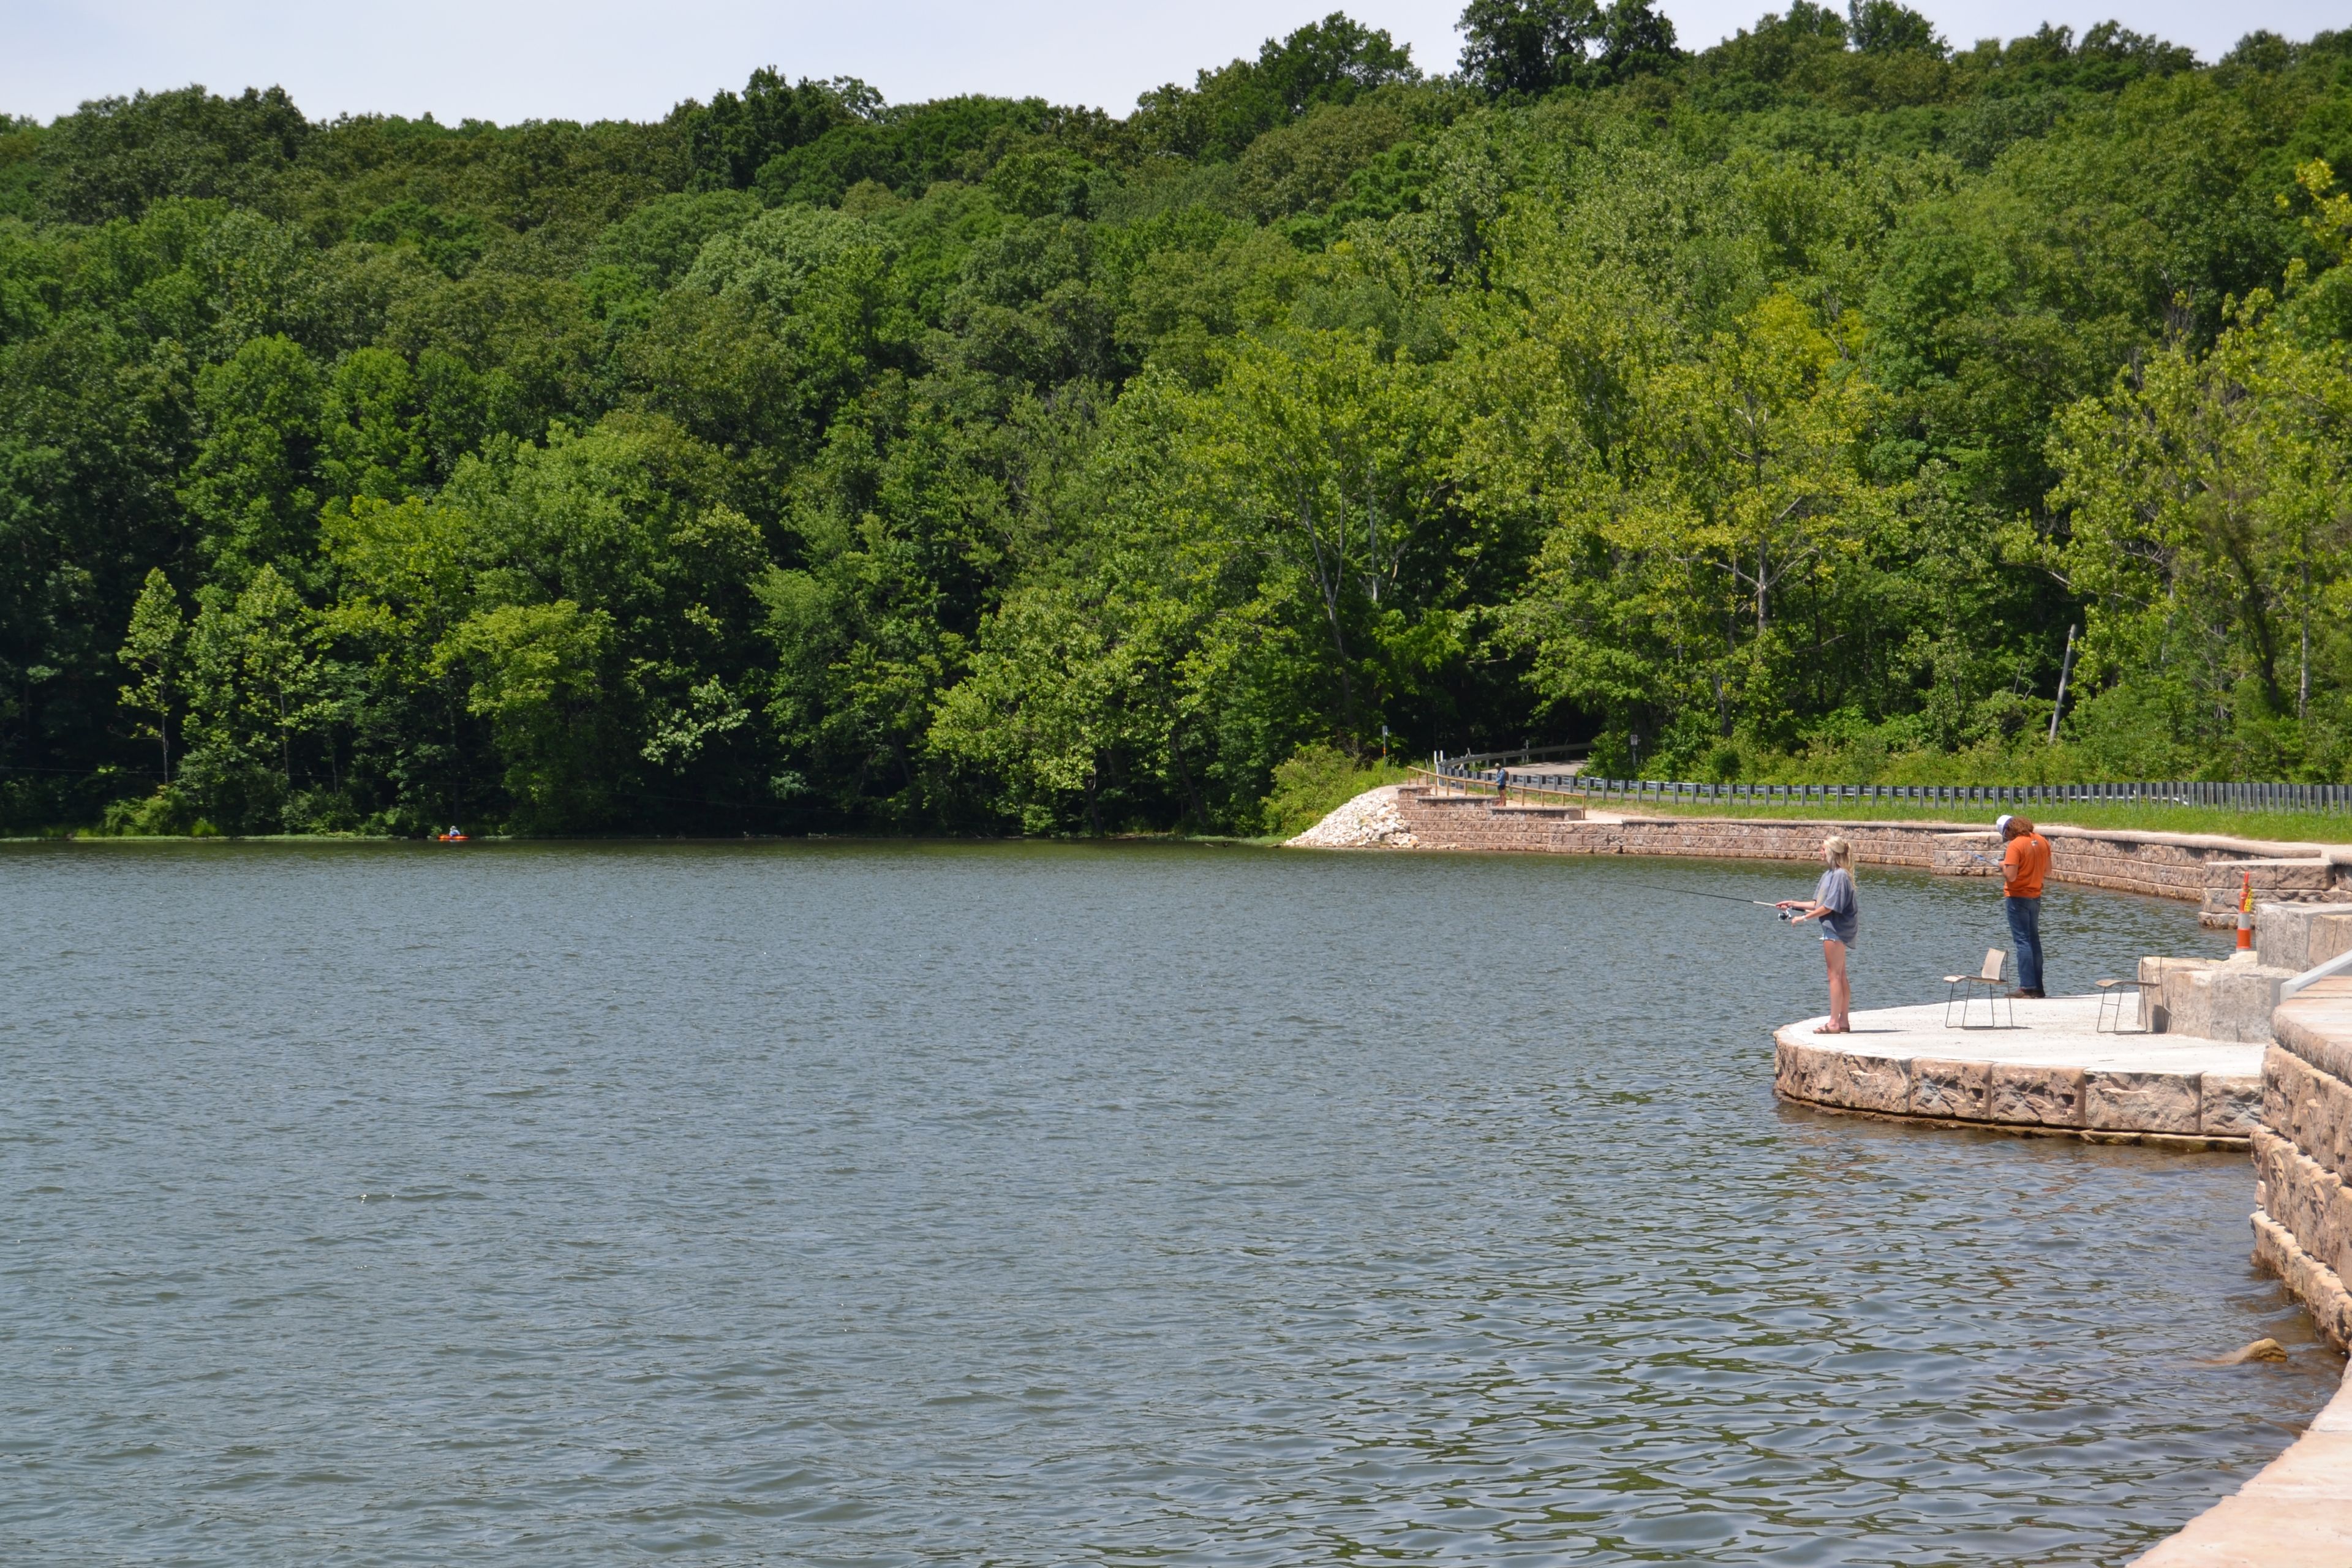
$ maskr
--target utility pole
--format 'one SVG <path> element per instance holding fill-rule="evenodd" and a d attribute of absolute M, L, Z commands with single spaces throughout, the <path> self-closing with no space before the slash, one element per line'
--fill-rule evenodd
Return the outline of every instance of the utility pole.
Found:
<path fill-rule="evenodd" d="M 2048 734 L 2048 743 L 2054 744 L 2064 701 L 2076 636 L 2076 627 L 2070 624 L 2062 667 L 2062 671 Z"/>

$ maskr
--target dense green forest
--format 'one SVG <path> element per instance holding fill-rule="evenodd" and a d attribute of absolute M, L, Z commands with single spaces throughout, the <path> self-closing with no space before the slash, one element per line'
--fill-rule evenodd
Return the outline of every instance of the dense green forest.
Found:
<path fill-rule="evenodd" d="M 1589 740 L 1601 765 L 1676 776 L 2352 778 L 2352 34 L 2247 37 L 2218 65 L 2114 25 L 1953 47 L 1894 0 L 1792 8 L 1696 54 L 1642 0 L 1471 0 L 1457 68 L 1439 76 L 1341 13 L 1110 114 L 979 96 L 894 106 L 859 81 L 755 74 L 654 124 L 310 120 L 279 90 L 173 90 L 93 101 L 47 125 L 0 117 L 0 829 L 618 832 L 1253 830 L 1286 758 Z M 2047 735 L 2070 626 L 2083 633 L 2055 743 Z"/>

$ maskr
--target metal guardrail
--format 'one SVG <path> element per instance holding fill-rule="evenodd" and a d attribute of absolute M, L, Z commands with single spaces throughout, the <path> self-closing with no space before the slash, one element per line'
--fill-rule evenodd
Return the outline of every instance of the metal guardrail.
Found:
<path fill-rule="evenodd" d="M 1513 755 L 1447 757 L 1440 753 L 1430 771 L 1447 783 L 1492 783 L 1496 764 L 1509 769 L 1511 786 L 1589 799 L 1694 804 L 1711 802 L 1778 805 L 1857 803 L 1993 807 L 2117 804 L 2208 805 L 2244 811 L 2292 811 L 2330 813 L 2352 811 L 2352 785 L 2193 781 L 2056 784 L 1985 785 L 1773 784 L 1614 779 L 1512 763 Z"/>
<path fill-rule="evenodd" d="M 1450 768 L 1475 768 L 1497 764 L 1511 766 L 1526 762 L 1574 760 L 1582 756 L 1590 750 L 1585 742 L 1545 747 L 1523 748 L 1517 750 L 1449 755 L 1442 752 L 1433 754 L 1433 770 L 1442 773 Z"/>
<path fill-rule="evenodd" d="M 2280 994 L 2281 1000 L 2296 994 L 2316 981 L 2352 970 L 2352 950 L 2313 967 L 2281 984 Z"/>

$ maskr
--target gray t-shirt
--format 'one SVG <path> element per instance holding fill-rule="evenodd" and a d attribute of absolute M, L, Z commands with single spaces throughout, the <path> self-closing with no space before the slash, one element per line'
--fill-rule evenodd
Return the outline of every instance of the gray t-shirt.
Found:
<path fill-rule="evenodd" d="M 1830 910 L 1820 919 L 1823 940 L 1836 940 L 1849 946 L 1854 944 L 1858 925 L 1858 904 L 1855 885 L 1849 872 L 1833 867 L 1824 871 L 1818 883 L 1813 901 Z"/>

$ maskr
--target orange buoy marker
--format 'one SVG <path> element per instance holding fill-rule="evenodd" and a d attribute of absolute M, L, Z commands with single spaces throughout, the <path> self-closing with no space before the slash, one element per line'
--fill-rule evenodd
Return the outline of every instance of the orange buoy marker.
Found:
<path fill-rule="evenodd" d="M 2253 949 L 2253 903 L 2251 889 L 2251 872 L 2242 872 L 2242 895 L 2237 924 L 2236 950 L 2242 952 L 2251 952 Z"/>

